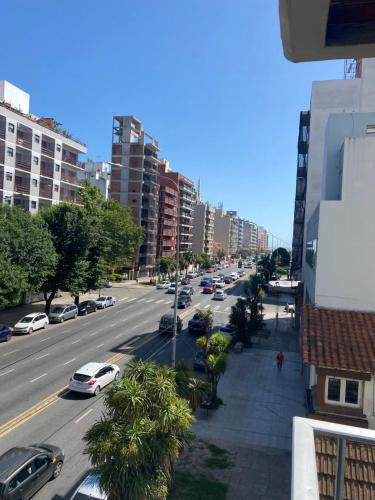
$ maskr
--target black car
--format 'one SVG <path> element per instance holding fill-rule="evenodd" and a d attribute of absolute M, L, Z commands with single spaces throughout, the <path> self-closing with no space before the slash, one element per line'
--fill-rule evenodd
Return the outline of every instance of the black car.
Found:
<path fill-rule="evenodd" d="M 173 334 L 174 317 L 173 314 L 164 314 L 161 318 L 159 324 L 159 333 L 169 333 Z M 177 315 L 177 331 L 180 332 L 182 328 L 182 322 L 181 318 Z"/>
<path fill-rule="evenodd" d="M 51 444 L 37 444 L 26 447 L 16 447 L 12 448 L 0 456 L 0 500 L 27 500 L 33 496 L 38 490 L 52 478 L 58 477 L 61 471 L 64 459 L 64 452 L 58 447 Z"/>
<path fill-rule="evenodd" d="M 196 370 L 205 370 L 205 362 L 204 353 L 201 351 L 197 351 L 194 357 L 193 364 L 193 368 Z"/>
<path fill-rule="evenodd" d="M 233 280 L 232 279 L 230 276 L 225 276 L 224 278 L 224 282 L 225 284 L 229 284 L 232 283 Z"/>
<path fill-rule="evenodd" d="M 2 342 L 9 341 L 12 335 L 12 331 L 11 328 L 6 325 L 2 324 L 0 324 L 0 342 Z"/>
<path fill-rule="evenodd" d="M 79 315 L 86 315 L 89 313 L 96 312 L 97 310 L 97 305 L 96 301 L 91 300 L 87 300 L 80 303 L 78 307 Z"/>
<path fill-rule="evenodd" d="M 192 296 L 183 294 L 178 297 L 177 307 L 180 308 L 186 308 L 190 306 L 191 306 L 192 302 L 191 297 Z"/>

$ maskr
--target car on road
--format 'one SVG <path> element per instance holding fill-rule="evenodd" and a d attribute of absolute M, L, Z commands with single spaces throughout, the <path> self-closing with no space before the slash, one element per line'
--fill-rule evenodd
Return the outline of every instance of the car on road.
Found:
<path fill-rule="evenodd" d="M 234 281 L 233 280 L 231 276 L 225 276 L 224 279 L 224 283 L 226 284 L 230 284 Z"/>
<path fill-rule="evenodd" d="M 96 474 L 89 474 L 84 480 L 78 487 L 74 493 L 70 500 L 107 500 L 108 496 L 100 487 L 99 476 Z"/>
<path fill-rule="evenodd" d="M 233 272 L 229 275 L 231 276 L 233 281 L 237 280 L 239 277 L 238 273 L 237 272 Z"/>
<path fill-rule="evenodd" d="M 194 294 L 194 290 L 192 286 L 188 285 L 182 287 L 179 293 L 179 295 L 192 295 Z"/>
<path fill-rule="evenodd" d="M 1 500 L 28 500 L 43 486 L 51 479 L 57 478 L 61 472 L 64 460 L 64 453 L 61 448 L 50 444 L 42 443 L 24 447 L 13 447 L 0 456 L 0 496 Z"/>
<path fill-rule="evenodd" d="M 97 308 L 100 309 L 104 309 L 107 307 L 114 306 L 116 302 L 116 301 L 115 297 L 111 296 L 107 295 L 109 296 L 101 296 L 96 299 Z"/>
<path fill-rule="evenodd" d="M 214 269 L 212 268 L 208 268 L 206 272 L 209 273 L 213 273 L 214 271 Z"/>
<path fill-rule="evenodd" d="M 88 300 L 80 303 L 78 307 L 78 311 L 79 315 L 86 315 L 93 312 L 96 312 L 98 308 L 96 301 L 92 300 Z"/>
<path fill-rule="evenodd" d="M 171 294 L 175 294 L 176 290 L 176 288 L 175 284 L 171 284 L 168 288 L 166 292 L 166 293 Z M 178 285 L 178 288 L 180 288 L 180 285 Z"/>
<path fill-rule="evenodd" d="M 159 324 L 159 333 L 172 333 L 173 335 L 174 315 L 172 314 L 164 314 L 161 318 Z M 182 322 L 181 318 L 177 315 L 177 332 L 180 332 L 182 329 Z"/>
<path fill-rule="evenodd" d="M 197 277 L 198 275 L 198 273 L 196 272 L 190 272 L 188 273 L 187 273 L 186 277 L 190 279 L 193 279 Z"/>
<path fill-rule="evenodd" d="M 111 281 L 107 280 L 105 283 L 105 288 L 112 288 L 113 285 Z"/>
<path fill-rule="evenodd" d="M 156 285 L 157 290 L 158 289 L 167 289 L 171 286 L 171 282 L 167 280 L 164 280 L 160 282 Z"/>
<path fill-rule="evenodd" d="M 25 333 L 30 334 L 34 331 L 40 329 L 45 328 L 49 325 L 49 320 L 46 314 L 38 312 L 39 313 L 31 313 L 27 315 L 22 318 L 14 325 L 13 332 L 16 333 Z"/>
<path fill-rule="evenodd" d="M 223 301 L 226 297 L 224 291 L 220 289 L 218 290 L 216 290 L 214 294 L 214 298 L 215 300 L 219 300 Z"/>
<path fill-rule="evenodd" d="M 216 282 L 216 288 L 219 289 L 217 288 L 221 289 L 225 288 L 225 284 L 224 280 L 219 280 L 221 281 Z"/>
<path fill-rule="evenodd" d="M 220 334 L 225 336 L 232 337 L 235 333 L 235 331 L 232 325 L 228 323 L 223 323 L 214 327 L 214 333 L 220 333 Z"/>
<path fill-rule="evenodd" d="M 204 287 L 202 293 L 206 294 L 210 294 L 214 293 L 216 289 L 216 285 L 213 283 L 212 283 L 205 286 Z"/>
<path fill-rule="evenodd" d="M 78 369 L 70 379 L 69 384 L 69 390 L 76 392 L 88 394 L 95 396 L 99 395 L 100 390 L 115 380 L 119 379 L 120 369 L 116 364 L 104 363 L 90 362 Z"/>
<path fill-rule="evenodd" d="M 289 304 L 287 303 L 284 308 L 284 311 L 288 313 L 295 313 L 295 306 L 291 304 Z"/>
<path fill-rule="evenodd" d="M 204 276 L 205 273 L 203 271 L 199 270 L 199 272 L 198 270 L 196 274 L 197 276 L 198 277 Z"/>
<path fill-rule="evenodd" d="M 243 270 L 239 270 L 237 274 L 238 274 L 239 277 L 242 277 L 247 273 Z"/>
<path fill-rule="evenodd" d="M 189 320 L 188 325 L 188 329 L 189 333 L 194 334 L 200 334 L 204 335 L 207 334 L 211 331 L 212 325 L 212 319 L 208 320 L 207 318 L 203 317 L 198 313 L 194 314 L 193 318 Z"/>
<path fill-rule="evenodd" d="M 192 300 L 190 295 L 179 295 L 177 303 L 177 307 L 180 308 L 186 308 L 192 305 Z"/>
<path fill-rule="evenodd" d="M 200 283 L 200 286 L 205 286 L 211 284 L 212 284 L 212 278 L 210 277 L 206 277 L 202 279 Z"/>
<path fill-rule="evenodd" d="M 197 351 L 194 357 L 193 362 L 193 368 L 196 370 L 200 370 L 204 371 L 205 369 L 205 364 L 204 353 L 201 351 Z"/>
<path fill-rule="evenodd" d="M 50 323 L 61 323 L 69 319 L 75 319 L 78 315 L 78 307 L 72 303 L 71 305 L 67 305 L 55 306 L 49 314 L 48 317 Z"/>
<path fill-rule="evenodd" d="M 190 285 L 191 282 L 189 278 L 188 277 L 184 277 L 181 281 L 181 285 Z"/>
<path fill-rule="evenodd" d="M 0 324 L 0 342 L 10 341 L 12 334 L 12 329 L 8 326 L 4 324 Z"/>

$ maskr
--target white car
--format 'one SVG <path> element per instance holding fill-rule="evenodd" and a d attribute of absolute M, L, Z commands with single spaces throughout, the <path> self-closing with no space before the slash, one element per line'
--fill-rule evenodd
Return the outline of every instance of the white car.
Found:
<path fill-rule="evenodd" d="M 223 290 L 219 289 L 220 290 L 216 290 L 214 294 L 214 299 L 217 300 L 224 300 L 225 298 L 225 294 Z"/>
<path fill-rule="evenodd" d="M 96 302 L 98 309 L 105 309 L 106 307 L 113 306 L 115 305 L 116 301 L 115 297 L 111 296 L 101 296 L 97 298 L 95 302 Z"/>
<path fill-rule="evenodd" d="M 100 488 L 99 481 L 99 476 L 95 474 L 89 474 L 79 486 L 73 495 L 70 500 L 108 500 L 108 495 Z"/>
<path fill-rule="evenodd" d="M 236 280 L 240 277 L 239 276 L 237 272 L 231 272 L 230 277 L 231 275 L 232 280 Z"/>
<path fill-rule="evenodd" d="M 159 289 L 165 289 L 170 287 L 171 286 L 171 282 L 166 280 L 164 280 L 157 284 L 156 288 Z"/>
<path fill-rule="evenodd" d="M 174 294 L 176 292 L 176 288 L 175 284 L 172 284 L 168 287 L 167 292 L 169 294 Z M 180 283 L 178 286 L 178 289 L 180 289 Z"/>
<path fill-rule="evenodd" d="M 116 364 L 90 362 L 78 369 L 71 378 L 69 384 L 69 390 L 82 393 L 89 394 L 96 396 L 99 394 L 100 390 L 115 380 L 119 379 L 120 369 Z"/>
<path fill-rule="evenodd" d="M 49 323 L 48 316 L 44 313 L 32 313 L 25 316 L 16 323 L 14 327 L 14 333 L 26 333 L 30 334 L 34 331 L 42 328 L 46 328 Z"/>
<path fill-rule="evenodd" d="M 221 289 L 225 288 L 225 282 L 221 280 L 215 283 L 216 285 L 217 290 L 218 288 Z"/>

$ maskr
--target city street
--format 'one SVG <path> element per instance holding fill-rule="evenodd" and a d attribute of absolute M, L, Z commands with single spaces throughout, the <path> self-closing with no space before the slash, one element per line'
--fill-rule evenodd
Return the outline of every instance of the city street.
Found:
<path fill-rule="evenodd" d="M 0 423 L 0 454 L 13 446 L 45 441 L 61 446 L 65 450 L 66 458 L 61 477 L 49 483 L 34 497 L 38 500 L 67 499 L 88 469 L 88 459 L 82 454 L 84 445 L 82 438 L 85 432 L 101 415 L 104 392 L 95 398 L 69 392 L 67 386 L 70 377 L 77 368 L 90 361 L 111 361 L 123 368 L 130 359 L 135 356 L 145 359 L 153 359 L 161 363 L 171 363 L 171 335 L 158 335 L 158 323 L 162 314 L 174 311 L 171 307 L 175 297 L 153 287 L 139 285 L 127 288 L 114 288 L 110 291 L 117 299 L 116 306 L 58 325 L 49 325 L 47 329 L 36 332 L 30 336 L 16 337 L 10 342 L 0 345 L 0 377 L 2 385 L 1 397 L 2 419 Z M 177 358 L 191 362 L 195 351 L 195 338 L 187 333 L 187 323 L 196 308 L 211 308 L 214 313 L 214 324 L 226 323 L 231 307 L 242 293 L 240 281 L 226 287 L 227 297 L 223 302 L 214 301 L 211 295 L 200 294 L 199 278 L 192 281 L 194 286 L 193 307 L 178 312 L 183 321 L 183 329 L 177 340 Z M 226 275 L 237 268 L 232 267 L 223 271 Z"/>

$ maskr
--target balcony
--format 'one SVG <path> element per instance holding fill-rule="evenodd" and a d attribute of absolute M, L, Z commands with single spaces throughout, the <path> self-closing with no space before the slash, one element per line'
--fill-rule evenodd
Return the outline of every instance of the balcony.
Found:
<path fill-rule="evenodd" d="M 42 139 L 41 152 L 46 155 L 50 157 L 54 158 L 55 154 L 55 145 L 54 140 L 52 144 L 52 142 L 45 140 Z"/>
<path fill-rule="evenodd" d="M 5 143 L 1 142 L 0 143 L 0 163 L 3 164 L 5 163 Z"/>
<path fill-rule="evenodd" d="M 46 161 L 42 159 L 41 161 L 40 174 L 41 175 L 49 178 L 53 178 L 54 176 L 54 163 L 52 162 Z"/>
<path fill-rule="evenodd" d="M 75 203 L 81 202 L 78 196 L 78 192 L 76 190 L 67 188 L 61 186 L 60 189 L 60 201 L 67 201 Z"/>
<path fill-rule="evenodd" d="M 4 116 L 0 115 L 0 139 L 4 139 L 5 141 L 6 133 L 6 119 Z"/>
<path fill-rule="evenodd" d="M 30 149 L 32 148 L 32 129 L 21 124 L 18 124 L 17 128 L 17 132 L 16 139 L 17 144 L 25 148 Z"/>
<path fill-rule="evenodd" d="M 71 165 L 73 165 L 82 168 L 82 163 L 78 161 L 78 155 L 75 153 L 69 151 L 64 148 L 62 150 L 62 161 Z"/>
<path fill-rule="evenodd" d="M 42 179 L 40 180 L 39 191 L 39 196 L 43 198 L 53 199 L 52 198 L 53 185 L 52 182 L 50 182 L 46 181 Z"/>
<path fill-rule="evenodd" d="M 163 228 L 162 233 L 163 236 L 174 237 L 176 236 L 176 231 L 169 229 L 164 229 Z"/>
<path fill-rule="evenodd" d="M 15 193 L 13 200 L 13 205 L 18 207 L 24 210 L 28 211 L 29 209 L 29 198 L 28 196 L 16 195 Z"/>
<path fill-rule="evenodd" d="M 307 176 L 307 170 L 306 166 L 298 166 L 297 169 L 297 177 L 300 178 L 306 178 Z"/>
<path fill-rule="evenodd" d="M 0 189 L 3 189 L 4 183 L 4 168 L 2 167 L 0 167 Z"/>
<path fill-rule="evenodd" d="M 68 173 L 62 169 L 61 176 L 61 180 L 62 182 L 78 186 L 82 186 L 84 184 L 85 180 L 81 178 L 77 177 L 78 176 L 70 173 Z"/>
<path fill-rule="evenodd" d="M 29 172 L 31 171 L 31 153 L 27 154 L 22 153 L 19 151 L 17 146 L 16 156 L 16 160 L 15 162 L 16 168 Z"/>

